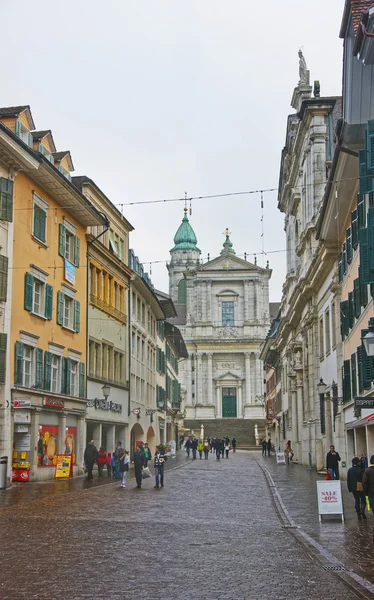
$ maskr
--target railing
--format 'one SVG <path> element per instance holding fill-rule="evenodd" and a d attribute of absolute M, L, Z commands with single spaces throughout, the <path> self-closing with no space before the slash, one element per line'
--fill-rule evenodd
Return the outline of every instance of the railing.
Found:
<path fill-rule="evenodd" d="M 102 310 L 119 320 L 123 323 L 127 323 L 127 319 L 126 314 L 109 304 L 100 298 L 90 293 L 90 302 Z"/>

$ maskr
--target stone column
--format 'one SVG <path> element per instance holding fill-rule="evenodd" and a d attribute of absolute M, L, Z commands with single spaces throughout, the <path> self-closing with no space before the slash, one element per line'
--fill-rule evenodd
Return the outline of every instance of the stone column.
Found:
<path fill-rule="evenodd" d="M 222 416 L 222 409 L 221 392 L 221 388 L 218 384 L 216 387 L 216 418 L 221 418 Z"/>
<path fill-rule="evenodd" d="M 303 414 L 303 384 L 302 371 L 297 380 L 297 435 L 299 444 L 298 445 L 298 458 L 301 463 L 303 461 L 302 452 L 302 436 Z"/>
<path fill-rule="evenodd" d="M 212 320 L 211 298 L 211 281 L 208 280 L 206 283 L 206 303 L 207 311 L 206 320 L 209 322 L 213 321 Z"/>
<path fill-rule="evenodd" d="M 212 404 L 213 402 L 213 355 L 210 351 L 210 353 L 207 353 L 207 362 L 208 360 L 207 369 L 207 404 Z"/>
<path fill-rule="evenodd" d="M 197 378 L 197 387 L 195 384 L 195 389 L 197 389 L 197 394 L 196 403 L 200 404 L 204 404 L 203 397 L 203 371 L 202 354 L 198 352 L 197 357 L 197 370 L 195 382 Z"/>
<path fill-rule="evenodd" d="M 239 418 L 243 417 L 243 408 L 242 389 L 242 383 L 240 383 L 237 389 L 238 391 L 237 410 L 237 417 Z"/>
<path fill-rule="evenodd" d="M 245 280 L 244 283 L 243 303 L 244 305 L 244 321 L 247 322 L 249 321 L 249 280 Z"/>
<path fill-rule="evenodd" d="M 250 405 L 251 401 L 251 383 L 250 362 L 250 353 L 248 352 L 246 353 L 245 354 L 245 403 Z"/>
<path fill-rule="evenodd" d="M 202 295 L 201 299 L 202 307 L 202 321 L 206 323 L 207 317 L 207 309 L 206 292 L 207 290 L 206 281 L 202 281 L 201 284 Z"/>
<path fill-rule="evenodd" d="M 77 435 L 75 452 L 76 456 L 76 463 L 78 466 L 78 473 L 82 473 L 81 468 L 84 458 L 84 450 L 86 446 L 86 428 L 85 415 L 83 415 L 78 417 Z M 109 450 L 112 451 L 112 449 Z"/>
<path fill-rule="evenodd" d="M 258 319 L 258 281 L 254 279 L 253 284 L 253 318 L 256 322 Z"/>
<path fill-rule="evenodd" d="M 115 425 L 111 425 L 107 426 L 107 446 L 106 450 L 112 452 L 113 454 L 114 448 L 115 450 L 117 440 L 116 439 L 116 432 Z M 130 444 L 130 441 L 128 441 L 128 446 L 125 445 L 126 449 L 128 449 Z"/>
<path fill-rule="evenodd" d="M 100 423 L 96 423 L 94 426 L 93 433 L 93 437 L 94 443 L 97 448 L 99 448 L 101 447 L 102 437 L 102 424 Z M 91 440 L 87 440 L 88 443 Z"/>
<path fill-rule="evenodd" d="M 40 414 L 41 410 L 40 408 L 35 408 L 32 414 L 31 424 L 30 431 L 31 436 L 30 451 L 30 474 L 33 480 L 37 479 L 36 478 L 37 466 L 38 462 L 37 457 L 37 449 L 39 437 Z M 10 463 L 12 463 L 11 457 L 9 457 Z"/>
<path fill-rule="evenodd" d="M 256 361 L 255 354 L 251 352 L 250 357 L 250 402 L 254 402 L 255 401 L 256 391 Z"/>
<path fill-rule="evenodd" d="M 191 405 L 193 404 L 192 399 L 192 382 L 191 373 L 192 375 L 191 366 L 191 359 L 190 354 L 186 360 L 186 403 L 187 405 Z"/>
<path fill-rule="evenodd" d="M 60 454 L 65 454 L 65 447 L 66 425 L 66 417 L 67 413 L 64 411 L 62 411 L 59 416 L 59 430 L 57 448 L 57 453 Z"/>
<path fill-rule="evenodd" d="M 291 442 L 295 447 L 296 452 L 296 445 L 298 442 L 298 437 L 297 414 L 297 397 L 296 378 L 294 375 L 290 380 L 291 405 Z M 300 457 L 295 457 L 298 458 Z"/>

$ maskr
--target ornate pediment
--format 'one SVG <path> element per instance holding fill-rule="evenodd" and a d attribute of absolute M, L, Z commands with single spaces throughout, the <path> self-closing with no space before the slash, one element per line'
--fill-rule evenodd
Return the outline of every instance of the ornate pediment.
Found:
<path fill-rule="evenodd" d="M 214 378 L 215 381 L 226 381 L 224 380 L 232 381 L 234 378 L 234 380 L 243 381 L 244 379 L 244 377 L 242 377 L 236 374 L 231 371 L 228 371 Z"/>
<path fill-rule="evenodd" d="M 254 264 L 230 254 L 225 254 L 214 259 L 204 264 L 200 267 L 200 271 L 222 271 L 241 270 L 257 272 L 266 270 Z"/>

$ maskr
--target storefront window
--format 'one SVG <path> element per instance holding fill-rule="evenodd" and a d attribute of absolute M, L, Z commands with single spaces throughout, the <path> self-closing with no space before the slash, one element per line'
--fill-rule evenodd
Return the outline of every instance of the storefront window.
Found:
<path fill-rule="evenodd" d="M 76 465 L 76 460 L 75 449 L 77 429 L 76 427 L 66 427 L 65 438 L 65 446 L 64 453 L 67 454 L 71 454 L 72 456 L 72 463 Z"/>
<path fill-rule="evenodd" d="M 39 425 L 39 437 L 37 449 L 38 467 L 55 466 L 56 462 L 57 448 L 57 442 L 59 430 L 59 426 L 45 425 Z"/>

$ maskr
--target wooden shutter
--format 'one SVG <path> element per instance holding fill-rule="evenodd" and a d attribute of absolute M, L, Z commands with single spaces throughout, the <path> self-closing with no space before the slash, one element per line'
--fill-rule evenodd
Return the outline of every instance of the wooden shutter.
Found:
<path fill-rule="evenodd" d="M 357 380 L 356 359 L 356 355 L 354 352 L 351 356 L 351 377 L 352 395 L 353 399 L 357 394 Z"/>
<path fill-rule="evenodd" d="M 16 340 L 15 349 L 15 370 L 14 381 L 15 385 L 23 386 L 23 365 L 24 347 L 24 343 Z"/>
<path fill-rule="evenodd" d="M 9 222 L 13 222 L 13 195 L 14 183 L 12 180 L 4 178 L 0 178 L 0 218 Z"/>
<path fill-rule="evenodd" d="M 34 223 L 33 234 L 36 238 L 45 243 L 46 239 L 46 212 L 40 207 L 36 204 L 34 204 Z"/>
<path fill-rule="evenodd" d="M 79 364 L 79 396 L 84 398 L 85 394 L 85 365 L 82 361 Z"/>
<path fill-rule="evenodd" d="M 67 380 L 67 370 L 68 366 L 67 361 L 69 360 L 65 357 L 62 357 L 61 362 L 61 393 L 64 394 L 69 393 L 65 390 L 67 390 L 67 384 L 66 386 Z"/>
<path fill-rule="evenodd" d="M 368 174 L 367 169 L 366 154 L 365 150 L 359 150 L 359 191 L 360 195 L 366 194 L 372 191 L 373 183 L 372 177 Z"/>
<path fill-rule="evenodd" d="M 346 246 L 346 242 L 344 242 L 343 245 L 342 260 L 343 264 L 342 269 L 343 267 L 343 274 L 345 275 L 347 271 L 347 257 Z"/>
<path fill-rule="evenodd" d="M 80 240 L 76 235 L 74 239 L 75 240 L 74 249 L 74 263 L 76 267 L 79 267 L 80 265 Z"/>
<path fill-rule="evenodd" d="M 368 287 L 365 283 L 364 285 L 360 285 L 360 305 L 364 307 L 368 304 Z M 360 267 L 359 269 L 359 275 L 360 273 Z"/>
<path fill-rule="evenodd" d="M 70 384 L 71 386 L 71 362 L 72 362 L 70 358 L 67 358 L 66 361 L 66 392 L 64 393 L 69 394 L 71 393 Z"/>
<path fill-rule="evenodd" d="M 349 328 L 350 330 L 353 326 L 354 322 L 354 297 L 353 292 L 349 292 L 348 297 L 348 319 Z"/>
<path fill-rule="evenodd" d="M 352 243 L 352 231 L 350 226 L 346 230 L 346 246 L 347 262 L 349 265 L 352 261 L 353 252 Z"/>
<path fill-rule="evenodd" d="M 357 363 L 358 382 L 359 384 L 359 391 L 361 394 L 364 390 L 363 380 L 362 361 L 362 347 L 361 345 L 356 349 Z"/>
<path fill-rule="evenodd" d="M 43 388 L 48 391 L 52 390 L 51 389 L 51 376 L 52 356 L 53 356 L 51 352 L 46 351 L 44 354 L 44 384 Z"/>
<path fill-rule="evenodd" d="M 73 327 L 75 332 L 80 332 L 80 302 L 74 300 L 74 327 Z"/>
<path fill-rule="evenodd" d="M 53 306 L 53 287 L 48 284 L 46 284 L 45 289 L 45 317 L 49 320 L 53 319 L 52 318 Z"/>
<path fill-rule="evenodd" d="M 8 257 L 0 255 L 0 300 L 5 302 L 7 299 L 7 292 L 8 270 Z"/>
<path fill-rule="evenodd" d="M 360 284 L 362 285 L 370 283 L 369 278 L 370 280 L 369 272 L 370 274 L 369 256 L 368 233 L 368 228 L 362 228 L 359 232 L 360 256 Z"/>
<path fill-rule="evenodd" d="M 36 348 L 35 351 L 36 360 L 35 361 L 35 388 L 39 388 L 38 389 L 42 388 L 43 384 L 43 350 L 39 348 Z"/>
<path fill-rule="evenodd" d="M 61 291 L 57 291 L 57 324 L 62 325 L 63 325 L 64 313 L 64 295 Z"/>
<path fill-rule="evenodd" d="M 344 277 L 343 268 L 343 254 L 344 253 L 340 252 L 338 260 L 338 279 L 339 283 L 342 283 Z"/>
<path fill-rule="evenodd" d="M 358 245 L 358 229 L 359 231 L 358 222 L 358 218 L 357 209 L 356 209 L 352 211 L 351 216 L 351 223 L 352 241 L 352 245 L 353 249 L 356 249 Z"/>
<path fill-rule="evenodd" d="M 66 235 L 66 230 L 64 226 L 65 225 L 59 224 L 59 255 L 65 258 L 65 253 Z"/>
<path fill-rule="evenodd" d="M 32 311 L 33 307 L 33 294 L 34 278 L 31 274 L 27 272 L 25 275 L 25 282 L 24 303 L 24 308 L 29 311 Z"/>
<path fill-rule="evenodd" d="M 347 402 L 352 399 L 351 398 L 351 389 L 350 368 L 350 361 L 349 359 L 344 361 L 343 366 L 343 397 L 345 402 Z"/>
<path fill-rule="evenodd" d="M 374 375 L 373 358 L 367 355 L 365 348 L 363 343 L 361 344 L 362 352 L 362 371 L 363 385 L 364 389 L 371 389 L 371 383 L 374 379 Z M 361 330 L 361 339 L 368 333 L 369 329 Z"/>
<path fill-rule="evenodd" d="M 361 302 L 360 285 L 359 278 L 354 279 L 354 288 L 353 292 L 354 298 L 354 314 L 355 318 L 359 318 L 361 311 Z"/>
<path fill-rule="evenodd" d="M 0 333 L 0 382 L 1 384 L 5 384 L 6 374 L 6 361 L 7 339 L 7 334 L 3 333 Z"/>
<path fill-rule="evenodd" d="M 346 335 L 348 335 L 349 331 L 349 305 L 348 301 L 344 301 L 340 303 L 340 314 L 341 332 L 341 336 L 343 340 Z"/>
<path fill-rule="evenodd" d="M 368 209 L 367 220 L 368 241 L 369 259 L 369 283 L 374 283 L 374 207 L 371 207 Z"/>
<path fill-rule="evenodd" d="M 365 196 L 359 195 L 358 196 L 357 211 L 358 225 L 358 229 L 365 228 L 366 224 L 366 215 L 365 200 Z"/>

